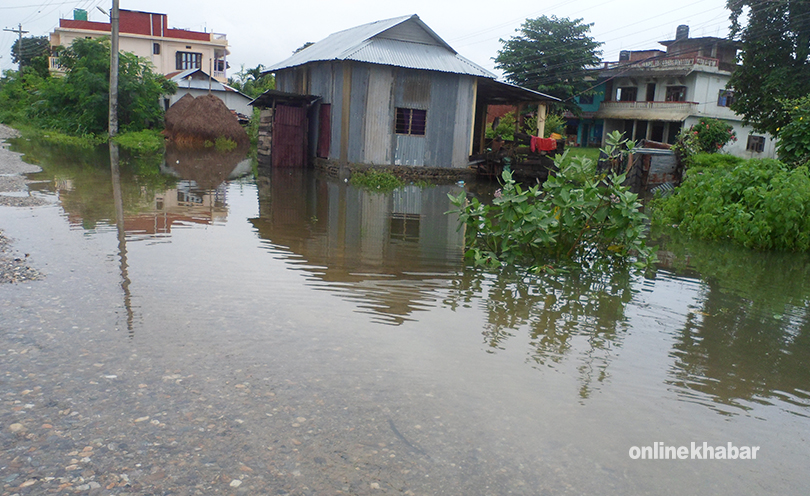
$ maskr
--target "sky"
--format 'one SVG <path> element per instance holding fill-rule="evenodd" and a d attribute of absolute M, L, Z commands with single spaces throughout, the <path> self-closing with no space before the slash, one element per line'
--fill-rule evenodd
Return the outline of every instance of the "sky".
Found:
<path fill-rule="evenodd" d="M 497 74 L 493 59 L 502 45 L 498 40 L 512 37 L 525 19 L 553 15 L 559 18 L 582 19 L 585 24 L 593 23 L 590 34 L 596 41 L 603 42 L 603 61 L 617 61 L 620 51 L 664 48 L 657 41 L 674 39 L 676 27 L 680 24 L 689 24 L 691 37 L 728 35 L 729 22 L 724 0 L 685 0 L 660 4 L 646 0 L 593 0 L 497 1 L 468 0 L 450 2 L 439 0 L 412 0 L 402 3 L 377 0 L 239 0 L 228 2 L 209 0 L 119 0 L 121 9 L 167 14 L 170 27 L 226 34 L 230 46 L 229 77 L 239 71 L 241 67 L 252 68 L 260 64 L 268 66 L 281 61 L 306 42 L 316 42 L 335 32 L 378 20 L 407 15 L 416 14 L 461 55 Z M 47 36 L 58 24 L 60 18 L 71 18 L 74 7 L 89 10 L 89 20 L 104 22 L 109 18 L 96 8 L 111 9 L 111 0 L 0 0 L 0 27 L 16 30 L 21 23 L 26 36 Z M 17 38 L 17 33 L 1 31 L 0 36 L 0 70 L 17 69 L 11 61 L 10 48 Z"/>

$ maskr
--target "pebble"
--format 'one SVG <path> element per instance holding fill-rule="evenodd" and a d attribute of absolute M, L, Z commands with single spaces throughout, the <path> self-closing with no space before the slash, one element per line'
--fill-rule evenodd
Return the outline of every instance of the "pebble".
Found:
<path fill-rule="evenodd" d="M 230 482 L 230 486 L 235 488 L 240 486 L 242 483 L 242 481 L 238 479 L 235 479 Z"/>
<path fill-rule="evenodd" d="M 18 423 L 14 423 L 9 426 L 9 428 L 13 434 L 14 433 L 20 432 L 25 430 L 25 428 L 22 424 Z"/>

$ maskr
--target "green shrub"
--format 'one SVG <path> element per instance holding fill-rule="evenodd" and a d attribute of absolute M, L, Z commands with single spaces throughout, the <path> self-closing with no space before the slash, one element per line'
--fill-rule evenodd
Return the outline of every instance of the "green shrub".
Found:
<path fill-rule="evenodd" d="M 810 95 L 800 99 L 788 101 L 785 106 L 791 117 L 791 122 L 782 128 L 777 128 L 778 136 L 777 149 L 780 160 L 795 166 L 806 164 L 810 161 Z"/>
<path fill-rule="evenodd" d="M 687 129 L 682 129 L 679 133 L 673 148 L 680 160 L 688 162 L 693 155 L 700 153 L 706 153 L 710 154 L 719 152 L 727 143 L 737 141 L 736 134 L 731 125 L 721 120 L 708 118 L 701 118 L 698 123 Z"/>
<path fill-rule="evenodd" d="M 350 181 L 350 185 L 360 188 L 373 191 L 385 192 L 392 191 L 397 188 L 401 187 L 405 184 L 403 180 L 396 176 L 388 172 L 371 169 L 365 171 L 352 173 Z"/>
<path fill-rule="evenodd" d="M 238 144 L 234 141 L 228 138 L 219 136 L 221 137 L 217 137 L 214 143 L 214 148 L 218 151 L 222 152 L 226 152 L 231 151 L 237 148 Z"/>
<path fill-rule="evenodd" d="M 488 126 L 486 130 L 486 137 L 490 139 L 498 137 L 509 142 L 514 139 L 514 135 L 516 119 L 514 112 L 509 112 L 500 118 L 497 126 L 493 130 L 492 126 Z"/>
<path fill-rule="evenodd" d="M 635 254 L 639 263 L 649 262 L 653 256 L 644 243 L 646 216 L 641 212 L 637 196 L 621 185 L 625 175 L 598 175 L 593 161 L 580 156 L 567 160 L 567 153 L 554 159 L 559 171 L 540 185 L 525 188 L 515 182 L 510 172 L 503 172 L 504 184 L 491 205 L 482 204 L 475 198 L 468 202 L 465 193 L 450 197 L 462 224 L 466 227 L 466 256 L 478 265 L 497 266 L 504 264 L 527 265 L 535 272 L 548 270 L 551 263 L 567 265 L 571 263 L 592 268 L 606 262 L 625 262 Z"/>
<path fill-rule="evenodd" d="M 146 153 L 153 153 L 162 150 L 164 146 L 165 140 L 163 136 L 160 132 L 153 130 L 145 130 L 141 131 L 124 133 L 116 136 L 114 139 L 122 148 L 135 152 Z"/>
<path fill-rule="evenodd" d="M 728 160 L 728 164 L 717 163 L 712 167 L 692 169 L 683 184 L 670 196 L 655 200 L 653 207 L 653 219 L 656 224 L 677 226 L 679 230 L 691 236 L 708 240 L 729 240 L 755 250 L 776 250 L 807 251 L 810 247 L 810 179 L 807 167 L 792 169 L 783 163 L 772 159 L 757 159 L 744 161 Z"/>
<path fill-rule="evenodd" d="M 690 158 L 689 163 L 690 168 L 708 168 L 725 167 L 737 165 L 745 161 L 745 159 L 727 154 L 718 154 L 698 153 Z"/>

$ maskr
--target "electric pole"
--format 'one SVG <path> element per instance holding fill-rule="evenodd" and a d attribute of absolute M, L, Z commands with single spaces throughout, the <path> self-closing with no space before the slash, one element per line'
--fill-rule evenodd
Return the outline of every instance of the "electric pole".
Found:
<path fill-rule="evenodd" d="M 110 18 L 111 22 L 111 43 L 109 93 L 109 120 L 108 131 L 110 138 L 116 136 L 118 131 L 118 89 L 119 55 L 119 0 L 113 0 L 112 5 L 112 9 Z"/>
<path fill-rule="evenodd" d="M 18 24 L 18 28 L 17 30 L 6 28 L 4 28 L 4 31 L 12 32 L 17 33 L 19 37 L 18 46 L 18 71 L 21 70 L 22 52 L 22 34 L 30 32 L 22 30 L 21 24 Z"/>

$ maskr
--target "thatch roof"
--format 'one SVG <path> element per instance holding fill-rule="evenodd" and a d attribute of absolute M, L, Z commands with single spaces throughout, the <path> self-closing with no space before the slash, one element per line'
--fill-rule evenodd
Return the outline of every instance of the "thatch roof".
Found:
<path fill-rule="evenodd" d="M 183 114 L 194 100 L 195 98 L 191 95 L 187 93 L 170 107 L 165 113 L 165 131 L 170 132 L 182 118 Z"/>
<path fill-rule="evenodd" d="M 169 138 L 177 144 L 201 144 L 207 141 L 213 142 L 220 137 L 229 139 L 240 145 L 249 145 L 249 139 L 245 131 L 240 125 L 236 117 L 219 98 L 213 95 L 203 95 L 193 99 L 177 121 L 172 123 L 171 128 L 166 130 Z M 176 106 L 182 99 L 175 104 Z"/>

